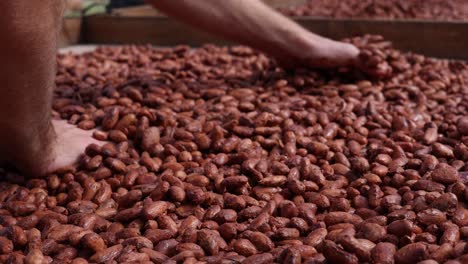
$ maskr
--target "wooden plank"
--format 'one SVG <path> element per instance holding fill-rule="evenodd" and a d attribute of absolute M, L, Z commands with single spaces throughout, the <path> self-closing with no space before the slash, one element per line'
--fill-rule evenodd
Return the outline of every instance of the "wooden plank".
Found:
<path fill-rule="evenodd" d="M 165 17 L 125 17 L 103 16 L 94 16 L 84 18 L 83 43 L 110 44 L 126 44 L 130 43 L 139 44 L 152 44 L 162 46 L 171 46 L 181 44 L 193 45 L 196 46 L 204 43 L 227 44 L 228 42 L 206 33 L 194 29 L 173 19 Z"/>
<path fill-rule="evenodd" d="M 336 39 L 366 34 L 381 34 L 387 39 L 394 42 L 396 48 L 406 51 L 411 51 L 434 57 L 453 58 L 468 60 L 468 23 L 462 22 L 399 21 L 351 19 L 334 19 L 304 17 L 295 19 L 298 23 L 312 31 L 325 36 Z M 223 44 L 229 44 L 229 42 L 208 34 L 204 33 L 182 24 L 170 18 L 162 17 L 129 17 L 95 16 L 86 18 L 84 22 L 83 39 L 84 43 L 109 44 L 124 44 L 128 43 L 143 44 L 151 44 L 163 46 L 169 46 L 184 44 L 196 46 L 206 43 Z"/>

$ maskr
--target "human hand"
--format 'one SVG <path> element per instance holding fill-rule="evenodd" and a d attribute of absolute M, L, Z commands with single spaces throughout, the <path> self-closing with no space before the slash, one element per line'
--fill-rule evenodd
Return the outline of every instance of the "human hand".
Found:
<path fill-rule="evenodd" d="M 329 39 L 323 39 L 313 48 L 309 52 L 308 57 L 305 58 L 306 65 L 311 67 L 318 68 L 335 68 L 347 66 L 355 66 L 359 61 L 359 49 L 352 44 L 336 41 Z"/>
<path fill-rule="evenodd" d="M 333 40 L 316 35 L 310 32 L 307 37 L 298 39 L 297 44 L 292 44 L 289 51 L 284 54 L 279 54 L 275 56 L 281 65 L 288 68 L 297 67 L 323 68 L 327 69 L 349 66 L 359 66 L 359 54 L 360 52 L 358 48 L 351 44 Z"/>
<path fill-rule="evenodd" d="M 305 67 L 327 69 L 343 67 L 353 67 L 372 78 L 380 79 L 389 77 L 392 73 L 392 68 L 385 60 L 385 58 L 381 58 L 365 49 L 361 49 L 350 43 L 336 41 L 329 39 L 310 33 L 309 39 L 312 41 L 303 42 L 296 45 L 291 45 L 292 49 L 285 55 L 276 57 L 280 64 L 286 68 Z"/>
<path fill-rule="evenodd" d="M 356 65 L 362 72 L 366 73 L 369 77 L 380 79 L 390 77 L 393 71 L 392 66 L 391 68 L 390 64 L 386 61 L 387 59 L 383 52 L 374 52 L 368 49 L 361 49 L 358 60 Z"/>

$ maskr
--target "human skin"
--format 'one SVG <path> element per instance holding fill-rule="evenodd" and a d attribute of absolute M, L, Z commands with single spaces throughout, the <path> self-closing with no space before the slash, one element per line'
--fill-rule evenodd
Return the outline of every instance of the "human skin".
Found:
<path fill-rule="evenodd" d="M 301 66 L 306 66 L 320 68 L 329 68 L 352 65 L 357 63 L 359 50 L 353 45 L 325 38 L 308 31 L 293 21 L 272 9 L 259 0 L 150 0 L 146 0 L 162 12 L 203 30 L 236 42 L 252 46 L 273 56 L 282 64 L 290 67 Z"/>
<path fill-rule="evenodd" d="M 0 56 L 2 60 L 0 68 L 0 161 L 11 163 L 24 173 L 31 176 L 41 176 L 75 163 L 88 145 L 93 143 L 103 144 L 92 138 L 92 131 L 85 131 L 60 120 L 52 120 L 51 106 L 56 64 L 57 35 L 60 27 L 63 8 L 63 0 L 7 0 L 0 2 L 0 33 L 3 38 L 0 42 Z M 285 65 L 291 66 L 334 67 L 353 64 L 359 52 L 354 46 L 324 38 L 309 32 L 290 20 L 256 0 L 151 0 L 151 4 L 172 16 L 205 30 L 235 41 L 252 46 L 272 55 Z"/>
<path fill-rule="evenodd" d="M 92 138 L 92 131 L 84 131 L 70 125 L 65 121 L 52 120 L 51 109 L 52 95 L 54 87 L 56 60 L 55 61 L 57 37 L 63 10 L 63 0 L 43 0 L 39 1 L 21 0 L 0 1 L 0 9 L 3 13 L 0 17 L 0 33 L 3 38 L 0 42 L 0 56 L 2 60 L 0 67 L 0 157 L 1 161 L 11 163 L 23 172 L 29 175 L 38 176 L 72 164 L 76 161 L 87 145 L 99 142 Z"/>

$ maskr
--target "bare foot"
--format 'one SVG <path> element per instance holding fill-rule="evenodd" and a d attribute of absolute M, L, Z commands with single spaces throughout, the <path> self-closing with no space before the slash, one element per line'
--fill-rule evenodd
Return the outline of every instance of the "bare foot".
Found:
<path fill-rule="evenodd" d="M 52 122 L 56 135 L 55 145 L 53 148 L 54 155 L 52 161 L 47 166 L 44 172 L 44 174 L 53 172 L 61 168 L 73 165 L 78 162 L 80 157 L 84 152 L 87 146 L 91 144 L 104 145 L 104 142 L 94 139 L 92 135 L 95 130 L 83 130 L 62 120 L 53 120 Z"/>
<path fill-rule="evenodd" d="M 106 142 L 98 141 L 92 137 L 94 130 L 83 130 L 62 120 L 52 120 L 52 126 L 56 136 L 51 136 L 49 144 L 49 151 L 47 151 L 45 147 L 40 153 L 24 155 L 22 159 L 14 163 L 21 171 L 31 176 L 43 176 L 65 167 L 71 166 L 77 163 L 88 145 L 93 144 L 102 145 Z"/>

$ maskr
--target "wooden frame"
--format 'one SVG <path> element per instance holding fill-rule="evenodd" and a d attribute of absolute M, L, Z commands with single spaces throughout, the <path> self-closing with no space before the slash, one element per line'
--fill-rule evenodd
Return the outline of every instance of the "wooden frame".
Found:
<path fill-rule="evenodd" d="M 406 21 L 351 19 L 337 19 L 301 17 L 294 19 L 300 24 L 312 31 L 322 35 L 336 39 L 366 34 L 381 34 L 387 39 L 393 41 L 396 48 L 406 51 L 410 51 L 436 57 L 461 59 L 468 60 L 468 22 L 443 22 L 410 20 Z M 83 24 L 81 43 L 104 44 L 152 44 L 162 46 L 171 46 L 181 44 L 186 44 L 196 46 L 206 43 L 225 44 L 230 44 L 229 42 L 199 31 L 166 17 L 118 17 L 110 15 L 86 17 Z"/>

